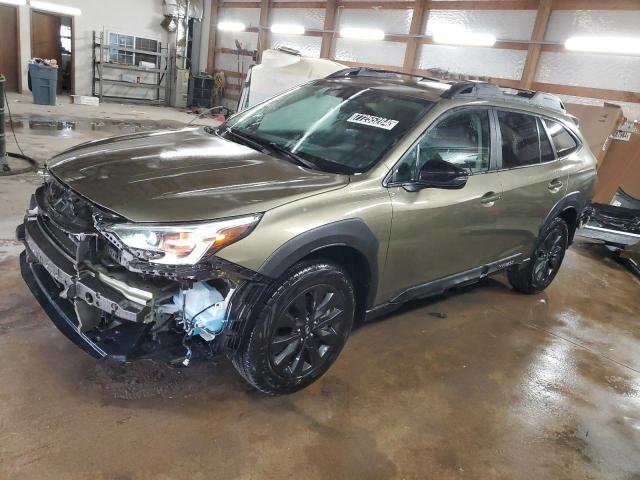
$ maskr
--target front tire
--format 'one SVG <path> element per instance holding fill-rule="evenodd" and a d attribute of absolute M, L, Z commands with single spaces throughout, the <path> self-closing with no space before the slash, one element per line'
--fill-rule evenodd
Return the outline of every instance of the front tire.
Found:
<path fill-rule="evenodd" d="M 561 217 L 555 217 L 542 231 L 531 259 L 524 267 L 515 266 L 508 270 L 507 275 L 509 282 L 516 291 L 527 294 L 539 293 L 548 287 L 555 277 L 562 263 L 569 241 L 568 225 Z"/>
<path fill-rule="evenodd" d="M 353 326 L 355 307 L 355 295 L 351 279 L 344 269 L 332 262 L 323 260 L 300 262 L 286 272 L 265 295 L 256 310 L 255 321 L 248 335 L 233 359 L 234 366 L 249 383 L 262 392 L 271 395 L 276 395 L 292 393 L 309 385 L 325 373 L 340 353 Z"/>

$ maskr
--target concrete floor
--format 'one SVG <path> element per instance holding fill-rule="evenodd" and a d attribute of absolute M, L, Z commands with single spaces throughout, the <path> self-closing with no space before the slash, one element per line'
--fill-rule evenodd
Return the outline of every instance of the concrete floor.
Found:
<path fill-rule="evenodd" d="M 341 479 L 640 479 L 640 281 L 608 258 L 600 246 L 579 240 L 568 253 L 560 274 L 545 293 L 531 297 L 513 293 L 500 276 L 453 294 L 413 304 L 394 315 L 355 330 L 339 360 L 321 380 L 304 391 L 284 398 L 267 398 L 249 389 L 226 362 L 177 370 L 149 363 L 126 365 L 94 361 L 61 336 L 49 322 L 20 279 L 15 256 L 19 249 L 10 236 L 38 179 L 30 175 L 0 180 L 0 479 L 258 479 L 274 478 Z M 106 132 L 87 129 L 79 125 L 65 136 L 22 129 L 15 130 L 28 154 L 43 156 Z M 167 123 L 185 121 L 181 113 L 164 109 L 141 113 L 108 105 L 97 107 L 102 116 L 122 114 L 121 120 Z M 46 114 L 59 119 L 99 117 L 82 106 Z M 32 106 L 13 102 L 12 109 L 27 117 Z"/>

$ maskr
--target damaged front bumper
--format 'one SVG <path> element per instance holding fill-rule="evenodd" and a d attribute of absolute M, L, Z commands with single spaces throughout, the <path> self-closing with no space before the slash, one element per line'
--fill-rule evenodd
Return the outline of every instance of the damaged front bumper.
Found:
<path fill-rule="evenodd" d="M 637 245 L 640 241 L 640 210 L 611 205 L 597 204 L 591 204 L 585 211 L 582 224 L 576 233 L 578 235 L 589 238 L 602 241 L 606 244 L 623 249 L 628 246 Z"/>
<path fill-rule="evenodd" d="M 37 219 L 31 218 L 18 228 L 17 236 L 24 241 L 26 247 L 20 258 L 22 276 L 35 297 L 54 323 L 63 334 L 86 352 L 97 358 L 108 356 L 115 358 L 125 359 L 131 354 L 139 340 L 146 334 L 152 325 L 145 321 L 149 308 L 126 299 L 122 293 L 96 279 L 88 270 L 80 274 L 76 270 L 72 261 L 48 239 Z M 121 318 L 124 322 L 110 335 L 97 336 L 91 334 L 101 319 L 96 310 Z M 84 317 L 77 311 L 84 308 Z"/>
<path fill-rule="evenodd" d="M 26 246 L 20 258 L 22 276 L 35 297 L 56 326 L 64 335 L 83 350 L 96 358 L 107 357 L 122 361 L 145 358 L 186 365 L 199 352 L 209 355 L 230 354 L 237 348 L 253 306 L 267 285 L 259 275 L 215 258 L 188 271 L 183 268 L 172 272 L 165 269 L 155 275 L 149 274 L 152 270 L 139 263 L 127 270 L 121 265 L 105 265 L 95 259 L 105 256 L 99 251 L 110 247 L 97 232 L 74 234 L 56 229 L 52 219 L 44 213 L 36 194 L 23 224 L 17 228 L 17 236 Z M 230 286 L 223 306 L 226 310 L 224 325 L 221 331 L 198 336 L 198 331 L 183 318 L 173 303 L 177 295 L 184 295 L 199 281 L 220 281 Z"/>

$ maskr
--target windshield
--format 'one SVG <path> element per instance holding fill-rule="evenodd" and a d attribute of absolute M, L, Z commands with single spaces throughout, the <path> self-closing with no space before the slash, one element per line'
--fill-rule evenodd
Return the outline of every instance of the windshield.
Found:
<path fill-rule="evenodd" d="M 290 153 L 322 170 L 350 174 L 366 171 L 379 161 L 430 109 L 434 103 L 416 98 L 390 94 L 384 91 L 324 81 L 305 85 L 263 103 L 230 119 L 224 127 L 239 135 L 243 135 L 253 140 Z"/>

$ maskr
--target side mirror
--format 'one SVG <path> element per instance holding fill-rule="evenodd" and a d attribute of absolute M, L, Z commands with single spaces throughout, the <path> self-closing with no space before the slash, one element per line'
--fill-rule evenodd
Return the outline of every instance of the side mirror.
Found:
<path fill-rule="evenodd" d="M 467 184 L 469 174 L 467 170 L 463 168 L 439 158 L 433 158 L 424 164 L 419 173 L 419 178 L 415 185 L 415 189 L 430 188 L 453 189 L 461 189 Z"/>

